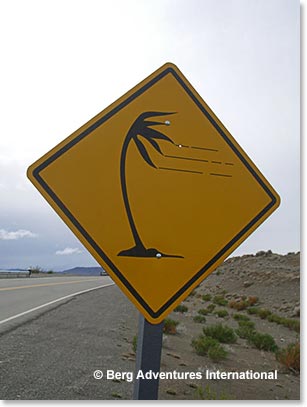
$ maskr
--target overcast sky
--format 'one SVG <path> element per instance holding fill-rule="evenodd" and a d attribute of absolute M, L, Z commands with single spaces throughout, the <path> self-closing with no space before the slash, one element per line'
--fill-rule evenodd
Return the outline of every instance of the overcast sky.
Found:
<path fill-rule="evenodd" d="M 281 254 L 299 250 L 300 123 L 299 112 L 300 92 L 299 75 L 299 0 L 154 0 L 21 1 L 12 0 L 0 3 L 1 64 L 0 73 L 1 134 L 0 145 L 0 268 L 38 266 L 57 269 L 80 265 L 88 266 L 97 264 L 27 179 L 26 170 L 29 165 L 111 103 L 167 61 L 176 64 L 278 192 L 282 201 L 280 208 L 244 242 L 234 254 L 254 253 L 260 250 L 272 250 Z"/>

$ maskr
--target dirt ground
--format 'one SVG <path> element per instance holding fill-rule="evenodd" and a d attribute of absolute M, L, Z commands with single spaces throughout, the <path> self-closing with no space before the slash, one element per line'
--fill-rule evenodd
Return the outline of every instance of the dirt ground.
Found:
<path fill-rule="evenodd" d="M 214 295 L 221 294 L 227 301 L 238 300 L 243 296 L 257 296 L 260 300 L 255 306 L 269 309 L 272 313 L 288 318 L 299 319 L 300 295 L 300 253 L 291 253 L 284 256 L 272 253 L 268 251 L 229 259 L 212 274 L 182 303 L 188 307 L 187 313 L 171 312 L 170 317 L 179 322 L 176 335 L 164 335 L 162 356 L 161 371 L 171 371 L 175 370 L 189 372 L 204 371 L 243 371 L 250 370 L 261 372 L 278 371 L 278 380 L 164 380 L 160 381 L 159 399 L 171 400 L 198 399 L 277 400 L 296 400 L 300 398 L 300 378 L 298 373 L 287 369 L 278 362 L 273 352 L 260 350 L 249 344 L 246 339 L 238 338 L 236 343 L 223 345 L 229 354 L 226 359 L 217 363 L 212 361 L 208 356 L 198 356 L 191 345 L 191 340 L 202 333 L 202 327 L 220 322 L 233 328 L 238 328 L 238 322 L 233 318 L 233 314 L 239 312 L 226 305 L 222 306 L 216 305 L 214 311 L 206 316 L 206 323 L 197 323 L 192 320 L 198 314 L 198 310 L 206 307 L 213 302 Z M 299 333 L 284 326 L 253 315 L 249 315 L 246 310 L 241 310 L 240 314 L 247 315 L 253 321 L 258 332 L 271 334 L 279 348 L 284 348 L 291 343 L 299 342 Z M 223 318 L 217 316 L 214 312 L 221 309 L 226 309 L 229 315 Z M 133 370 L 134 359 L 131 355 L 127 358 L 127 362 Z M 201 297 L 205 294 L 212 294 L 211 301 L 204 301 Z"/>

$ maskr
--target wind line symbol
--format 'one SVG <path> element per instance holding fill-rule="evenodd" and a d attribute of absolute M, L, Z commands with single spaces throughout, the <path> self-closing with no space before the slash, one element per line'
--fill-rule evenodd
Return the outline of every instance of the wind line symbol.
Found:
<path fill-rule="evenodd" d="M 177 160 L 184 160 L 204 163 L 208 163 L 219 165 L 234 166 L 234 163 L 230 162 L 224 162 L 215 160 L 211 160 L 200 158 L 188 157 L 173 155 L 165 155 L 167 154 L 163 155 L 168 158 L 171 158 Z M 204 150 L 214 152 L 218 152 L 219 150 L 218 149 L 203 147 L 193 146 L 189 146 L 180 144 L 176 144 L 177 147 L 184 148 L 191 148 L 200 150 Z M 203 174 L 203 172 L 199 171 L 185 170 L 170 168 L 166 168 L 160 167 L 160 169 L 168 169 L 172 170 L 183 171 L 196 174 Z M 227 177 L 229 178 L 233 176 L 230 174 L 226 174 L 209 172 L 210 177 L 211 176 L 216 176 Z"/>

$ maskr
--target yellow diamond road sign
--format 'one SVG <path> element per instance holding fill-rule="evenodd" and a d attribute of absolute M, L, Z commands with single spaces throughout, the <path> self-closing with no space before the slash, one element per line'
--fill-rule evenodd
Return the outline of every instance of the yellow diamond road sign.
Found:
<path fill-rule="evenodd" d="M 238 246 L 278 207 L 280 201 L 278 195 L 254 164 L 175 65 L 166 64 L 54 148 L 31 166 L 28 171 L 28 177 L 53 208 L 94 257 L 107 271 L 150 323 L 159 323 L 178 304 Z"/>

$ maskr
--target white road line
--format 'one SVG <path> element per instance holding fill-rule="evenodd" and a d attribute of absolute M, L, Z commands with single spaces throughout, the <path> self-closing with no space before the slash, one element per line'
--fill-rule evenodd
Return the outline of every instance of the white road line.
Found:
<path fill-rule="evenodd" d="M 0 321 L 0 325 L 10 321 L 27 314 L 35 311 L 53 304 L 71 297 L 78 295 L 95 290 L 97 289 L 114 285 L 114 283 L 110 283 L 110 284 L 103 285 L 88 289 L 70 294 L 68 295 L 54 300 L 31 309 L 28 310 L 18 314 Z"/>

